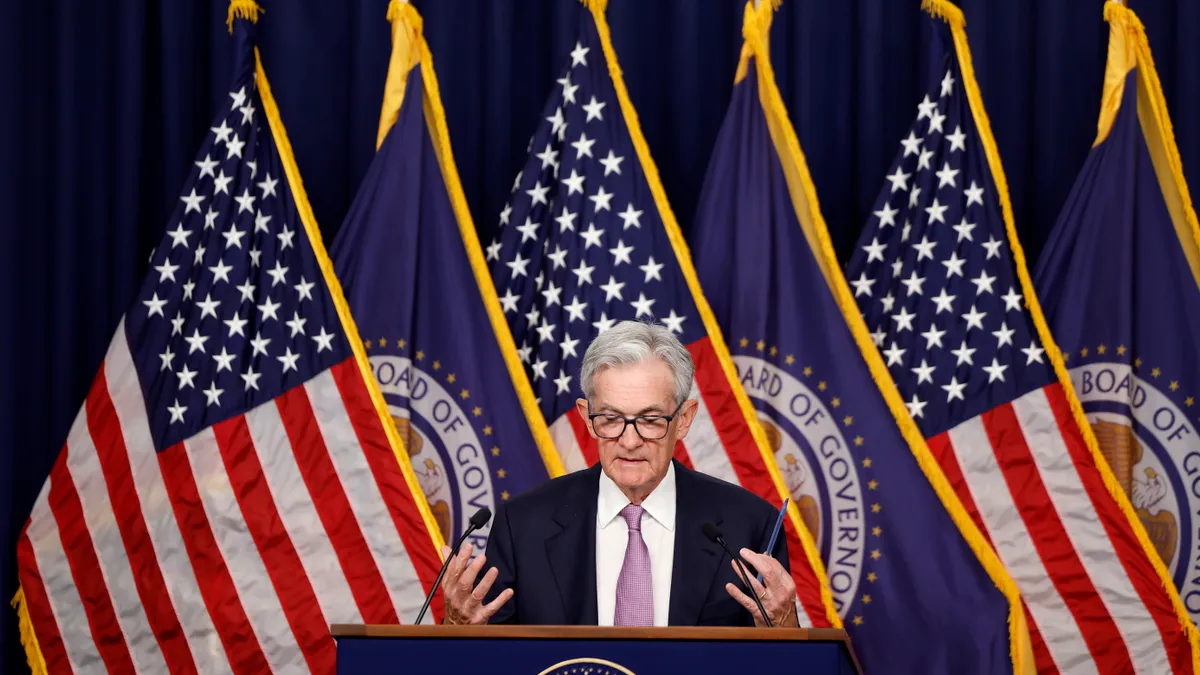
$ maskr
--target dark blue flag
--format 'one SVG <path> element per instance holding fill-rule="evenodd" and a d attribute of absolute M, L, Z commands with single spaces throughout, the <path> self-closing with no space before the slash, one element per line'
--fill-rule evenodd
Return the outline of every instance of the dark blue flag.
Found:
<path fill-rule="evenodd" d="M 1032 665 L 1024 617 L 1015 585 L 951 489 L 910 417 L 862 320 L 832 250 L 803 155 L 779 95 L 765 45 L 772 12 L 768 2 L 758 9 L 747 3 L 744 32 L 746 40 L 731 103 L 710 163 L 691 243 L 701 281 L 723 332 L 728 336 L 741 381 L 755 405 L 789 489 L 821 551 L 836 605 L 867 673 L 1011 673 Z"/>
<path fill-rule="evenodd" d="M 457 540 L 474 511 L 485 506 L 495 511 L 497 503 L 563 472 L 500 309 L 465 202 L 453 160 L 431 58 L 420 31 L 420 19 L 410 5 L 393 2 L 394 47 L 381 126 L 382 142 L 332 249 L 335 268 L 367 348 L 372 366 L 422 488 L 445 539 Z M 487 527 L 470 539 L 478 551 L 486 547 Z"/>
<path fill-rule="evenodd" d="M 1036 270 L 1035 283 L 1049 322 L 1102 451 L 1178 590 L 1193 621 L 1200 619 L 1200 540 L 1197 535 L 1200 494 L 1194 479 L 1200 468 L 1200 407 L 1195 403 L 1200 391 L 1200 232 L 1184 181 L 1167 111 L 1141 24 L 1132 12 L 1112 2 L 1105 7 L 1112 31 L 1098 135 Z"/>

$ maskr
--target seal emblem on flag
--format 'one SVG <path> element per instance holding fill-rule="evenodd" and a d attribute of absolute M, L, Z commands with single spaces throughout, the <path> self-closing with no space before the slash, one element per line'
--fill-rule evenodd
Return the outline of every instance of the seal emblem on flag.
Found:
<path fill-rule="evenodd" d="M 862 447 L 862 437 L 847 438 L 854 422 L 846 404 L 830 390 L 811 367 L 796 367 L 794 357 L 781 357 L 782 367 L 756 355 L 742 353 L 732 356 L 740 381 L 754 405 L 788 489 L 825 562 L 835 605 L 843 616 L 852 603 L 861 583 L 871 536 L 870 511 L 864 493 L 879 484 L 862 473 L 870 469 L 852 455 L 852 447 Z M 756 347 L 748 342 L 744 347 Z"/>
<path fill-rule="evenodd" d="M 1133 363 L 1096 361 L 1071 368 L 1072 380 L 1104 456 L 1117 480 L 1128 496 L 1155 549 L 1179 588 L 1185 606 L 1193 619 L 1200 619 L 1200 578 L 1189 577 L 1186 572 L 1200 561 L 1200 544 L 1194 532 L 1193 514 L 1200 513 L 1200 452 L 1197 448 L 1197 428 L 1184 409 L 1186 403 L 1178 384 L 1157 367 L 1148 370 L 1140 368 L 1141 358 Z"/>
<path fill-rule="evenodd" d="M 497 497 L 486 455 L 491 428 L 484 421 L 481 408 L 470 400 L 470 391 L 459 386 L 459 380 L 449 362 L 433 359 L 420 350 L 415 353 L 416 359 L 396 353 L 381 352 L 388 343 L 382 341 L 370 358 L 371 366 L 405 447 L 417 479 L 445 539 L 449 541 L 456 540 L 465 529 L 470 516 L 480 507 L 496 508 Z M 471 538 L 475 546 L 484 546 L 491 527 L 486 526 Z"/>

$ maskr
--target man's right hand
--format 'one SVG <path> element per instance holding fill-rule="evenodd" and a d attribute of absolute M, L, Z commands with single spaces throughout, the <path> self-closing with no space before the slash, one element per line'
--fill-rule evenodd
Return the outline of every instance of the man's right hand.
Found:
<path fill-rule="evenodd" d="M 483 554 L 471 561 L 473 546 L 468 542 L 451 561 L 441 584 L 443 594 L 445 611 L 443 625 L 484 625 L 514 594 L 513 589 L 509 588 L 500 593 L 493 601 L 485 605 L 481 602 L 486 596 L 498 575 L 498 569 L 491 567 L 476 587 L 475 580 L 487 561 Z M 444 545 L 441 550 L 443 556 L 449 555 L 451 548 Z"/>

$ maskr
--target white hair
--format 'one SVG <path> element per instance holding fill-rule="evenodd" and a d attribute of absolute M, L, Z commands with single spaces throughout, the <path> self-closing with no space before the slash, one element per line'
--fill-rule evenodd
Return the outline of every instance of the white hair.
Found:
<path fill-rule="evenodd" d="M 618 323 L 595 338 L 588 348 L 582 362 L 580 378 L 581 387 L 586 398 L 591 399 L 594 395 L 594 380 L 596 373 L 605 368 L 640 363 L 654 357 L 661 359 L 671 369 L 674 380 L 674 397 L 677 405 L 682 404 L 688 397 L 691 390 L 694 373 L 694 364 L 688 351 L 667 327 L 655 324 L 628 320 Z"/>

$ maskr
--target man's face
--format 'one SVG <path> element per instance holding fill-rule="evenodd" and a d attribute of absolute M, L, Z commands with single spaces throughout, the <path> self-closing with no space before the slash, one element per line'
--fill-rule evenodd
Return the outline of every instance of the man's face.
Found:
<path fill-rule="evenodd" d="M 605 473 L 631 498 L 642 499 L 661 481 L 668 471 L 676 441 L 685 437 L 696 413 L 697 401 L 687 400 L 668 425 L 665 437 L 657 440 L 644 440 L 630 423 L 618 438 L 600 438 L 591 422 L 588 430 L 597 438 L 600 462 Z M 635 364 L 604 368 L 595 374 L 591 413 L 609 413 L 631 418 L 640 415 L 671 415 L 676 409 L 672 371 L 663 360 L 655 357 Z M 580 398 L 576 404 L 583 418 L 588 420 L 588 401 Z"/>

